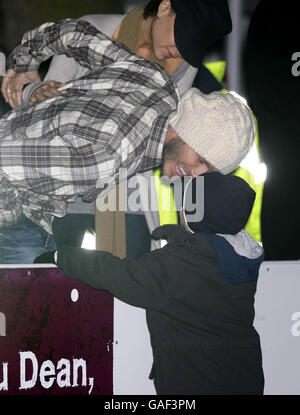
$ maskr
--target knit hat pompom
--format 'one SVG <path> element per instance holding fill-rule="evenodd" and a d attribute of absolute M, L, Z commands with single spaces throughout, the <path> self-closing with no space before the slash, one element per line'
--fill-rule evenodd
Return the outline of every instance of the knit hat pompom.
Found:
<path fill-rule="evenodd" d="M 253 114 L 246 104 L 241 98 L 232 93 L 228 93 L 224 94 L 219 91 L 208 94 L 204 94 L 195 88 L 191 88 L 181 98 L 177 111 L 170 116 L 169 121 L 171 126 L 185 143 L 186 143 L 215 167 L 223 174 L 229 173 L 236 169 L 247 154 L 252 146 L 256 135 L 256 126 Z"/>

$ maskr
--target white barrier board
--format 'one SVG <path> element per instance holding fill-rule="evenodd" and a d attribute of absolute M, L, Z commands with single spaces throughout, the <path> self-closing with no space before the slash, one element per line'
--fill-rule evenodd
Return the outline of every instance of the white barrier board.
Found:
<path fill-rule="evenodd" d="M 254 325 L 260 335 L 263 358 L 263 364 L 265 379 L 265 386 L 264 393 L 267 395 L 300 395 L 300 261 L 275 261 L 273 262 L 264 262 L 261 267 L 255 302 L 256 315 Z"/>

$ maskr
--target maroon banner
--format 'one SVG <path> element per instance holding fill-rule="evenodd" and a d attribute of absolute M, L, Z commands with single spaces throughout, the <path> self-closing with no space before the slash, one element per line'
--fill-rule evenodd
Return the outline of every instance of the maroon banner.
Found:
<path fill-rule="evenodd" d="M 0 395 L 46 394 L 51 395 L 86 395 L 113 394 L 113 297 L 105 292 L 93 289 L 77 281 L 71 280 L 64 276 L 58 268 L 35 268 L 17 269 L 0 269 Z"/>

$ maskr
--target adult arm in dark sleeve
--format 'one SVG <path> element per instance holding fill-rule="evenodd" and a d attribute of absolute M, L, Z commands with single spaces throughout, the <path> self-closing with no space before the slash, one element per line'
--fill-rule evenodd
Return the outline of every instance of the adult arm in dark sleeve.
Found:
<path fill-rule="evenodd" d="M 135 306 L 161 311 L 167 301 L 167 294 L 168 280 L 166 273 L 162 272 L 161 264 L 162 258 L 159 251 L 146 253 L 140 260 L 121 259 L 105 251 L 98 251 L 75 248 L 63 247 L 58 251 L 57 264 L 64 274 L 71 279 L 80 280 L 91 287 L 108 291 L 120 300 Z"/>

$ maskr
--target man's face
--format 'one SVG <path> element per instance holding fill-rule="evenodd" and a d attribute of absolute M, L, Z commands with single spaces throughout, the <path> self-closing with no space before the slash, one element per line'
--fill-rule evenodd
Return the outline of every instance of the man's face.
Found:
<path fill-rule="evenodd" d="M 167 176 L 170 179 L 175 176 L 181 177 L 186 176 L 190 176 L 195 177 L 208 171 L 208 166 L 199 160 L 199 155 L 175 133 L 173 129 L 174 135 L 164 145 L 163 153 L 162 168 L 163 175 Z"/>
<path fill-rule="evenodd" d="M 160 18 L 155 18 L 152 25 L 152 34 L 153 50 L 155 57 L 159 60 L 163 60 L 171 58 L 177 58 L 181 56 L 175 44 L 174 33 L 174 24 L 176 15 L 172 12 L 163 11 Z"/>

